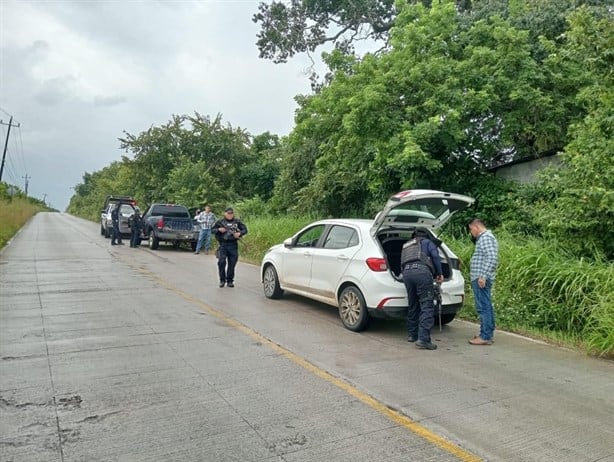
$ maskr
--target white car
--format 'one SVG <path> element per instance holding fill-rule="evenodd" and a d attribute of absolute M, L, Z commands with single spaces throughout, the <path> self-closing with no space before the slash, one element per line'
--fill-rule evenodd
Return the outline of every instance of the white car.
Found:
<path fill-rule="evenodd" d="M 272 299 L 280 298 L 284 291 L 290 292 L 338 307 L 341 320 L 346 328 L 353 331 L 361 331 L 367 327 L 370 317 L 387 318 L 405 318 L 408 306 L 407 293 L 402 279 L 401 256 L 402 246 L 411 236 L 416 226 L 428 229 L 437 244 L 435 231 L 456 212 L 472 205 L 475 200 L 469 196 L 430 190 L 407 190 L 392 196 L 374 219 L 326 219 L 309 224 L 292 237 L 270 248 L 264 256 L 261 265 L 261 275 L 265 296 Z M 464 279 L 460 271 L 458 258 L 443 242 L 438 247 L 442 262 L 444 281 L 441 285 L 441 323 L 446 324 L 453 320 L 464 302 Z"/>

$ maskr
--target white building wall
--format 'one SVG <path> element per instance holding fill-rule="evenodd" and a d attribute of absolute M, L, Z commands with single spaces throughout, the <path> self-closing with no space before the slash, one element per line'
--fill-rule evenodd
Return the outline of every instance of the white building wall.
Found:
<path fill-rule="evenodd" d="M 495 176 L 525 184 L 528 183 L 532 183 L 536 181 L 535 174 L 538 171 L 548 166 L 552 165 L 557 166 L 561 164 L 560 155 L 555 155 L 525 162 L 501 167 L 496 170 Z"/>

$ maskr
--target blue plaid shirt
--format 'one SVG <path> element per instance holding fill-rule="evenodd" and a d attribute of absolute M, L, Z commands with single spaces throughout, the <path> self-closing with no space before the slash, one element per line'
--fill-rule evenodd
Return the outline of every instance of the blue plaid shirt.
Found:
<path fill-rule="evenodd" d="M 210 229 L 217 220 L 215 215 L 211 212 L 207 213 L 206 212 L 202 212 L 197 216 L 196 220 L 200 223 L 202 229 Z"/>
<path fill-rule="evenodd" d="M 471 258 L 470 265 L 470 275 L 471 281 L 475 280 L 479 278 L 484 278 L 493 282 L 495 279 L 496 268 L 498 263 L 498 243 L 495 237 L 490 230 L 486 230 L 477 237 L 475 250 Z"/>

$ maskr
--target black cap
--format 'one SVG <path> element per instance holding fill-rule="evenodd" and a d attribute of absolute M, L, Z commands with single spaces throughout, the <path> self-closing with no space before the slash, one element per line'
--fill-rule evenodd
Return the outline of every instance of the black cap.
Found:
<path fill-rule="evenodd" d="M 428 231 L 425 228 L 421 227 L 416 227 L 414 233 L 412 234 L 416 237 L 430 237 L 430 235 Z"/>
<path fill-rule="evenodd" d="M 234 211 L 232 207 L 227 207 L 224 212 L 227 213 L 233 213 Z"/>

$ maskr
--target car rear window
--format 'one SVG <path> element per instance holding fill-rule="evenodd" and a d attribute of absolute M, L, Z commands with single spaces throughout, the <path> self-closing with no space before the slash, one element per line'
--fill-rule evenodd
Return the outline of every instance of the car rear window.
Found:
<path fill-rule="evenodd" d="M 152 210 L 151 215 L 162 215 L 166 217 L 177 218 L 189 218 L 189 213 L 186 207 L 180 206 L 162 205 L 154 206 Z"/>

